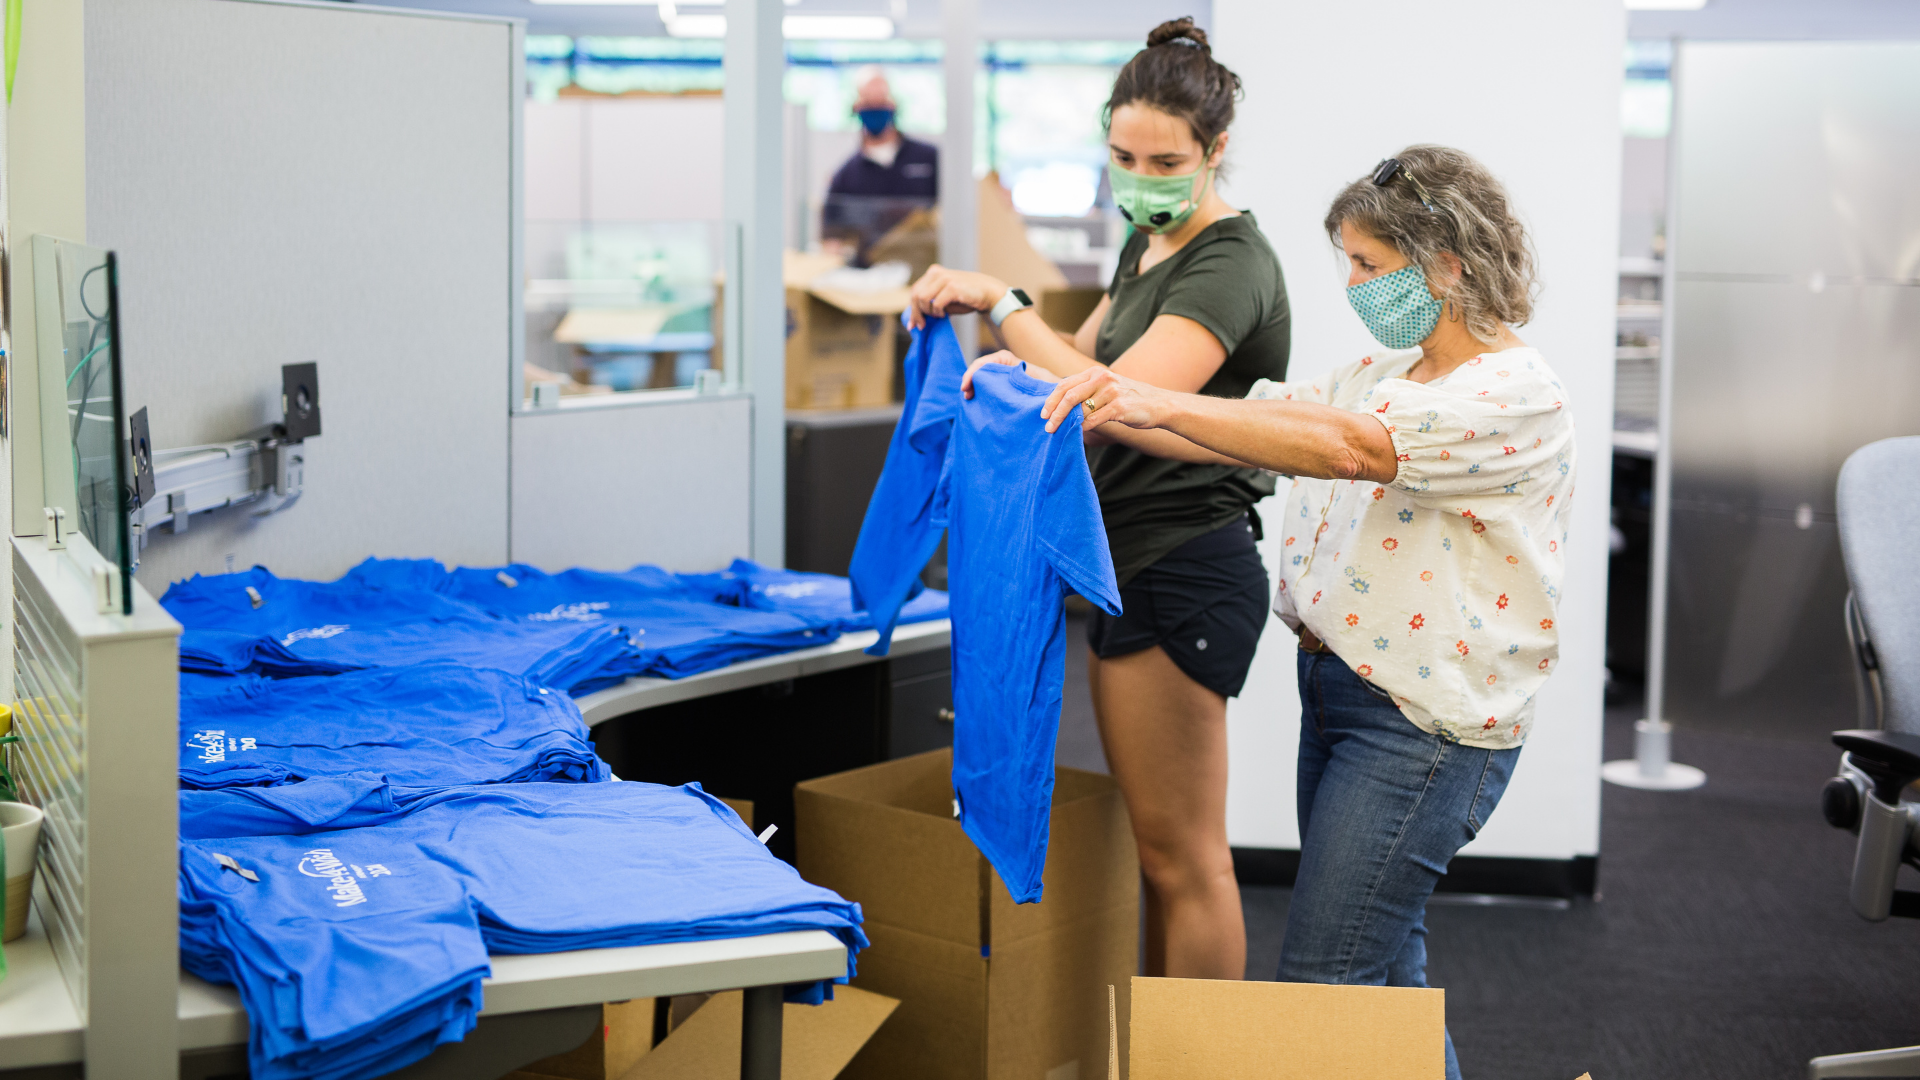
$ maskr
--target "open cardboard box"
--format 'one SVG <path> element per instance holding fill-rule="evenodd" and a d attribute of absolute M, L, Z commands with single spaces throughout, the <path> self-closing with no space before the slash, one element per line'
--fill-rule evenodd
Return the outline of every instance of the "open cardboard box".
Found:
<path fill-rule="evenodd" d="M 861 954 L 855 985 L 900 999 L 899 1011 L 846 1070 L 849 1078 L 953 1080 L 1012 1077 L 1034 1080 L 1092 1080 L 1106 1055 L 1106 988 L 1136 970 L 1140 874 L 1130 826 L 1117 786 L 1108 776 L 1057 768 L 1043 902 L 1018 906 L 953 817 L 950 750 L 941 750 L 804 782 L 795 787 L 797 862 L 803 876 L 861 904 L 871 947 Z"/>
<path fill-rule="evenodd" d="M 606 1006 L 610 1017 L 619 1016 L 629 1022 L 622 1025 L 611 1024 L 576 1051 L 537 1062 L 507 1076 L 503 1080 L 737 1080 L 740 1074 L 742 993 L 736 990 L 711 995 L 657 1045 L 651 1044 L 656 999 L 643 999 Z M 785 1004 L 782 1019 L 782 1080 L 833 1080 L 895 1010 L 897 1000 L 840 985 L 831 1001 L 819 1006 Z M 642 1013 L 647 1037 L 640 1038 Z"/>
<path fill-rule="evenodd" d="M 1130 1080 L 1324 1080 L 1440 1080 L 1445 1074 L 1444 990 L 1395 987 L 1133 977 L 1131 981 L 1130 1052 L 1122 1057 L 1118 1004 L 1110 986 L 1108 1080 L 1121 1080 L 1123 1060 Z"/>

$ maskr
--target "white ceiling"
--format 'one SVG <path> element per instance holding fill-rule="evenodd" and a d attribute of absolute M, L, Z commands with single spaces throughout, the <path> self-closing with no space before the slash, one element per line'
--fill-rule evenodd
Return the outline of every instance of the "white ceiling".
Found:
<path fill-rule="evenodd" d="M 1203 27 L 1210 21 L 1211 0 L 1191 0 L 1170 6 L 1163 0 L 980 0 L 981 24 L 987 39 L 1096 40 L 1144 40 L 1148 31 L 1170 15 L 1193 15 Z M 511 16 L 528 20 L 529 34 L 665 36 L 665 31 L 654 4 L 536 4 L 529 0 L 377 0 L 384 5 Z M 800 0 L 786 9 L 793 14 L 888 14 L 896 20 L 899 37 L 926 39 L 940 37 L 940 0 Z"/>
<path fill-rule="evenodd" d="M 1710 0 L 1704 9 L 1690 12 L 1636 11 L 1628 17 L 1631 38 L 1748 39 L 1855 39 L 1920 37 L 1920 0 Z M 1171 4 L 1155 0 L 980 0 L 982 35 L 986 39 L 1143 40 L 1147 31 L 1170 14 L 1192 14 L 1203 27 L 1210 21 L 1211 0 Z M 567 5 L 534 4 L 531 0 L 382 0 L 386 5 L 513 16 L 528 20 L 530 34 L 663 36 L 665 31 L 653 4 L 627 5 L 593 4 Z M 934 38 L 940 35 L 940 0 L 800 0 L 788 10 L 796 13 L 893 15 L 903 38 Z"/>

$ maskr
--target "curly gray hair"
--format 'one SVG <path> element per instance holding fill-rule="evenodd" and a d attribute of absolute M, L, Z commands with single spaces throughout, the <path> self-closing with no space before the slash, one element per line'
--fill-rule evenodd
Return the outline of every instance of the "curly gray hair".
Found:
<path fill-rule="evenodd" d="M 1502 325 L 1520 325 L 1529 321 L 1538 285 L 1535 274 L 1536 257 L 1524 227 L 1511 210 L 1505 188 L 1478 161 L 1462 151 L 1435 145 L 1414 145 L 1396 154 L 1404 174 L 1379 187 L 1369 177 L 1352 182 L 1334 199 L 1323 225 L 1337 247 L 1343 222 L 1392 246 L 1424 272 L 1478 340 L 1491 344 L 1499 339 Z M 1453 272 L 1443 257 L 1449 253 L 1459 259 L 1463 273 L 1449 285 Z"/>

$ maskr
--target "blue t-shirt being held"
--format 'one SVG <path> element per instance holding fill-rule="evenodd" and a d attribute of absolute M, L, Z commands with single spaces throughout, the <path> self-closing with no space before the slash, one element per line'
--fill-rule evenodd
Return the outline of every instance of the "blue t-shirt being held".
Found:
<path fill-rule="evenodd" d="M 1047 433 L 1039 411 L 1052 387 L 1014 367 L 988 364 L 973 376 L 974 395 L 958 412 L 942 494 L 947 510 L 955 710 L 954 783 L 964 829 L 998 872 L 1017 903 L 1040 900 L 1052 801 L 1055 744 L 1061 709 L 1065 654 L 1064 597 L 1074 591 L 1114 616 L 1122 609 L 1099 505 L 1083 449 L 1080 410 L 1076 407 L 1057 432 Z"/>
<path fill-rule="evenodd" d="M 931 319 L 923 330 L 914 330 L 905 363 L 905 405 L 891 440 L 885 465 L 869 503 L 850 566 L 852 606 L 869 612 L 880 639 L 865 651 L 874 655 L 886 655 L 903 607 L 924 589 L 919 576 L 938 547 L 945 522 L 935 500 L 953 426 L 960 404 L 960 381 L 968 365 L 947 319 Z"/>

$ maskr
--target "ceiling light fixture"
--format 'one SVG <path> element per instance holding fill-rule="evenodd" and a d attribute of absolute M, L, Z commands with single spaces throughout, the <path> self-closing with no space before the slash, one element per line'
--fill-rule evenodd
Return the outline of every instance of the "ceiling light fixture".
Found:
<path fill-rule="evenodd" d="M 1624 0 L 1626 10 L 1655 11 L 1694 11 L 1703 9 L 1710 0 Z"/>
<path fill-rule="evenodd" d="M 800 40 L 884 40 L 894 37 L 895 26 L 892 20 L 884 16 L 840 15 L 790 15 L 783 18 L 784 38 Z M 679 12 L 674 4 L 662 3 L 661 16 L 670 35 L 677 38 L 724 38 L 726 33 L 726 16 L 722 14 L 692 14 Z M 687 0 L 678 0 L 683 6 Z"/>

